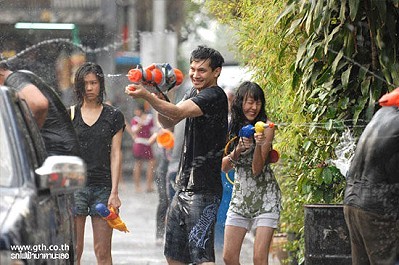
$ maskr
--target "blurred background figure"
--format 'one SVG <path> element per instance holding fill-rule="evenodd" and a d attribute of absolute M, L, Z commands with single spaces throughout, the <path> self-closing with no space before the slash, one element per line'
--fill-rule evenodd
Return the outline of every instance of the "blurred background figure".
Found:
<path fill-rule="evenodd" d="M 228 100 L 228 109 L 229 111 L 228 118 L 229 123 L 231 119 L 231 107 L 233 102 L 235 98 L 235 91 L 232 87 L 228 86 L 227 85 L 224 89 L 225 92 L 227 96 Z"/>
<path fill-rule="evenodd" d="M 155 128 L 153 115 L 145 112 L 144 104 L 137 104 L 134 111 L 134 116 L 131 121 L 131 126 L 133 137 L 133 145 L 132 149 L 134 160 L 133 176 L 133 180 L 135 185 L 135 189 L 137 192 L 141 192 L 141 179 L 142 167 L 144 163 L 147 163 L 146 170 L 146 191 L 151 192 L 154 190 L 153 185 L 153 178 L 156 161 L 153 153 L 152 146 L 156 139 L 156 134 L 153 133 Z"/>
<path fill-rule="evenodd" d="M 155 182 L 156 182 L 158 194 L 158 203 L 156 215 L 156 245 L 162 245 L 163 243 L 165 231 L 166 213 L 169 205 L 169 201 L 166 188 L 167 182 L 167 173 L 169 162 L 170 161 L 172 148 L 163 145 L 157 140 L 159 149 L 159 155 L 157 161 L 157 166 Z M 161 129 L 157 132 L 158 138 L 162 134 L 169 130 L 165 129 Z"/>

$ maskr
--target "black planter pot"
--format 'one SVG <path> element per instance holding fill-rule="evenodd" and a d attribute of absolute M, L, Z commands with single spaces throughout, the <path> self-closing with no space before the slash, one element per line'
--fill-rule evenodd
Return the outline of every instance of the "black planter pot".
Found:
<path fill-rule="evenodd" d="M 338 264 L 342 265 L 351 264 L 351 252 L 349 232 L 345 222 L 343 210 L 343 205 L 315 204 L 317 205 L 305 205 L 304 236 L 305 234 L 305 265 L 334 265 Z"/>

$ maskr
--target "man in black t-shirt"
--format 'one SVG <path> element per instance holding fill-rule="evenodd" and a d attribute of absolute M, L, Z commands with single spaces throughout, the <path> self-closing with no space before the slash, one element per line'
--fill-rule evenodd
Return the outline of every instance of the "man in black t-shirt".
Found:
<path fill-rule="evenodd" d="M 177 190 L 170 207 L 167 217 L 165 247 L 164 253 L 169 264 L 214 264 L 215 260 L 214 247 L 214 227 L 222 193 L 222 185 L 220 175 L 222 154 L 226 139 L 228 111 L 228 101 L 225 93 L 217 84 L 217 80 L 221 72 L 224 60 L 219 52 L 211 48 L 200 46 L 191 53 L 189 74 L 193 87 L 188 95 L 176 106 L 162 99 L 162 95 L 154 96 L 141 85 L 127 85 L 125 92 L 134 98 L 142 98 L 148 101 L 158 113 L 158 119 L 163 128 L 170 128 L 186 117 L 184 141 L 179 169 L 176 179 Z"/>
<path fill-rule="evenodd" d="M 0 62 L 0 85 L 5 85 L 16 89 L 20 98 L 24 99 L 29 107 L 37 123 L 44 141 L 46 149 L 48 155 L 67 155 L 80 156 L 79 146 L 76 134 L 71 122 L 69 114 L 55 90 L 51 87 L 39 77 L 30 71 L 21 70 L 13 72 L 6 62 Z"/>

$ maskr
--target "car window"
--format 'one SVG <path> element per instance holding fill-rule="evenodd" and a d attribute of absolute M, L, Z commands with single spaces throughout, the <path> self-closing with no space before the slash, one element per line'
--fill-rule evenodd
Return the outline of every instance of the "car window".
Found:
<path fill-rule="evenodd" d="M 35 120 L 34 120 L 30 110 L 25 100 L 20 100 L 17 104 L 19 108 L 18 117 L 20 121 L 21 126 L 24 131 L 24 135 L 26 138 L 26 143 L 29 147 L 29 151 L 34 163 L 35 168 L 39 167 L 44 161 L 47 156 L 47 153 L 45 149 L 45 145 L 41 136 L 39 129 Z"/>
<path fill-rule="evenodd" d="M 10 147 L 11 142 L 9 141 L 8 136 L 6 132 L 6 127 L 2 118 L 0 118 L 0 147 L 1 145 L 0 154 L 0 187 L 8 187 L 12 186 L 14 173 L 13 170 L 13 163 L 12 156 L 13 152 L 11 152 L 11 145 Z"/>
<path fill-rule="evenodd" d="M 20 100 L 17 98 L 11 97 L 11 112 L 7 115 L 0 117 L 0 162 L 0 187 L 11 187 L 20 185 L 24 182 L 26 177 L 32 176 L 33 170 L 39 167 L 47 155 L 42 138 L 36 123 L 32 116 L 29 108 L 24 100 Z M 24 174 L 29 170 L 32 174 Z M 16 131 L 12 128 L 17 128 Z M 11 124 L 17 125 L 15 127 Z"/>

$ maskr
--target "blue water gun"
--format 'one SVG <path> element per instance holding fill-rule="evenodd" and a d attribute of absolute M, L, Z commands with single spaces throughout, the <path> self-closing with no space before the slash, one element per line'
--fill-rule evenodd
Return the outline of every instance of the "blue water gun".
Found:
<path fill-rule="evenodd" d="M 239 132 L 239 137 L 244 137 L 248 138 L 252 137 L 255 132 L 258 133 L 263 133 L 265 128 L 272 128 L 276 125 L 275 124 L 271 122 L 269 123 L 265 123 L 261 121 L 255 122 L 255 126 L 249 124 L 241 128 Z M 276 150 L 272 148 L 269 153 L 268 158 L 268 162 L 271 163 L 276 163 L 279 159 L 279 154 Z"/>

